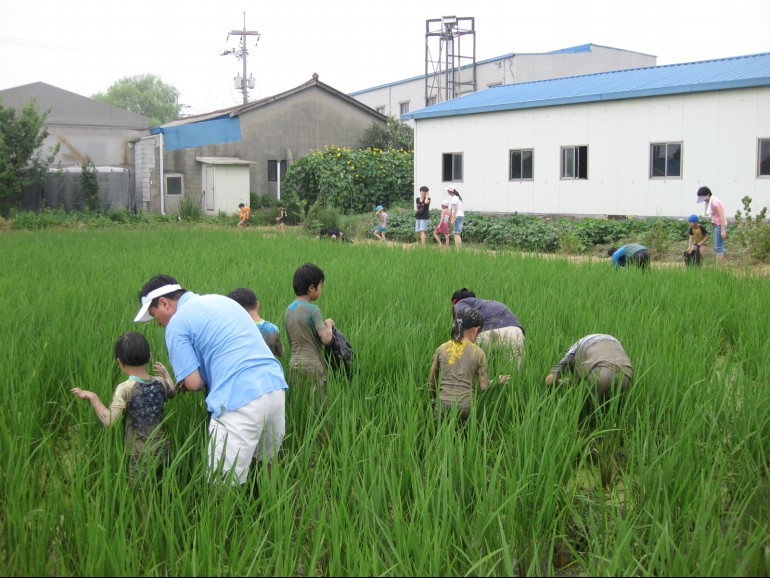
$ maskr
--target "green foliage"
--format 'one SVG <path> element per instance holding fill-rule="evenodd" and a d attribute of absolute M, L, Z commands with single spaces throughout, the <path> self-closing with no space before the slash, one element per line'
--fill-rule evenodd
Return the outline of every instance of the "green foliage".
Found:
<path fill-rule="evenodd" d="M 306 230 L 311 233 L 316 234 L 321 227 L 331 228 L 340 230 L 344 230 L 340 225 L 340 214 L 338 210 L 333 207 L 326 207 L 317 202 L 312 205 L 308 211 L 304 224 Z"/>
<path fill-rule="evenodd" d="M 42 150 L 42 146 L 49 133 L 44 124 L 51 109 L 41 114 L 37 112 L 34 99 L 31 99 L 19 113 L 14 107 L 5 108 L 0 103 L 0 215 L 7 216 L 11 208 L 17 204 L 21 194 L 25 189 L 43 182 L 49 178 L 48 167 L 53 164 L 60 147 L 57 143 L 46 152 Z"/>
<path fill-rule="evenodd" d="M 744 208 L 742 214 L 741 210 L 736 211 L 735 222 L 731 234 L 737 242 L 747 249 L 751 258 L 757 261 L 763 261 L 770 253 L 770 226 L 765 221 L 767 214 L 767 207 L 764 207 L 756 216 L 752 217 L 751 210 L 752 197 L 745 196 L 741 199 Z"/>
<path fill-rule="evenodd" d="M 354 150 L 327 145 L 323 151 L 312 152 L 292 164 L 287 171 L 284 190 L 287 202 L 293 202 L 303 209 L 317 202 L 324 206 L 334 207 L 346 214 L 371 212 L 378 203 L 387 207 L 411 199 L 413 191 L 413 155 L 412 151 L 370 149 Z"/>
<path fill-rule="evenodd" d="M 253 192 L 250 195 L 250 207 L 252 210 L 261 209 L 265 208 L 266 209 L 272 208 L 276 203 L 268 192 L 261 195 Z"/>
<path fill-rule="evenodd" d="M 99 190 L 95 165 L 92 160 L 89 158 L 81 164 L 81 187 L 84 193 L 86 209 L 90 211 L 98 211 L 101 207 L 99 196 Z"/>
<path fill-rule="evenodd" d="M 180 201 L 179 206 L 178 215 L 180 220 L 189 221 L 200 221 L 203 217 L 203 210 L 199 203 L 189 198 L 185 198 Z"/>
<path fill-rule="evenodd" d="M 109 87 L 105 93 L 100 92 L 92 95 L 93 99 L 148 117 L 150 121 L 150 126 L 158 126 L 168 122 L 178 117 L 181 108 L 178 102 L 179 90 L 173 86 L 165 83 L 153 73 L 122 78 Z"/>
<path fill-rule="evenodd" d="M 660 218 L 653 219 L 651 227 L 647 230 L 643 236 L 643 243 L 648 249 L 651 258 L 656 258 L 666 253 L 670 242 L 668 232 L 665 225 L 664 220 Z"/>
<path fill-rule="evenodd" d="M 375 122 L 365 131 L 360 143 L 360 149 L 366 149 L 393 150 L 412 151 L 414 147 L 414 131 L 410 126 L 402 122 L 393 116 L 388 116 L 386 124 L 384 125 Z"/>

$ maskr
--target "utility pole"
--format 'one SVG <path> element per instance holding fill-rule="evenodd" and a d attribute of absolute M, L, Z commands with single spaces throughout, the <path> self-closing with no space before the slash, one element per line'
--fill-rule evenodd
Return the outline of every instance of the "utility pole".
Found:
<path fill-rule="evenodd" d="M 257 31 L 250 31 L 246 30 L 245 15 L 244 11 L 244 21 L 243 30 L 234 30 L 228 33 L 228 41 L 231 34 L 240 36 L 240 48 L 236 49 L 230 49 L 223 52 L 222 56 L 233 54 L 243 62 L 243 76 L 237 75 L 234 79 L 234 85 L 237 90 L 241 90 L 243 94 L 243 104 L 248 103 L 248 90 L 254 88 L 255 81 L 252 75 L 247 78 L 247 61 L 248 51 L 246 45 L 247 36 L 256 36 L 255 47 L 259 40 L 261 34 Z"/>

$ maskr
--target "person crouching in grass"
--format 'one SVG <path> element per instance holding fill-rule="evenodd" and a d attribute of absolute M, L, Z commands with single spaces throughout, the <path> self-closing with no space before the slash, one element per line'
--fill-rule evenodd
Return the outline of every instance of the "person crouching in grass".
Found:
<path fill-rule="evenodd" d="M 465 422 L 469 417 L 477 383 L 480 390 L 485 391 L 489 386 L 486 355 L 482 349 L 475 344 L 476 339 L 483 326 L 483 317 L 477 309 L 467 308 L 457 313 L 451 332 L 451 339 L 437 348 L 434 354 L 429 376 L 429 389 L 432 397 L 436 402 L 434 406 L 434 416 L 438 418 L 456 409 L 461 422 Z M 505 382 L 505 377 L 501 376 L 500 381 Z"/>

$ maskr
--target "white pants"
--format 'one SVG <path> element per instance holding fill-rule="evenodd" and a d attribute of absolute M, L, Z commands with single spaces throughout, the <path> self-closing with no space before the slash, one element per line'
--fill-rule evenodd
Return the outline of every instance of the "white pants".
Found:
<path fill-rule="evenodd" d="M 215 473 L 225 477 L 233 470 L 232 484 L 246 483 L 249 468 L 255 453 L 258 459 L 270 461 L 280 447 L 285 434 L 285 390 L 276 390 L 258 398 L 234 411 L 223 410 L 219 417 L 210 421 L 209 432 L 210 437 L 208 454 L 209 466 L 209 480 L 213 482 Z"/>
<path fill-rule="evenodd" d="M 509 326 L 498 329 L 494 329 L 480 332 L 477 338 L 477 343 L 488 355 L 498 351 L 502 351 L 507 359 L 520 370 L 524 355 L 524 344 L 525 338 L 521 329 L 513 326 Z"/>

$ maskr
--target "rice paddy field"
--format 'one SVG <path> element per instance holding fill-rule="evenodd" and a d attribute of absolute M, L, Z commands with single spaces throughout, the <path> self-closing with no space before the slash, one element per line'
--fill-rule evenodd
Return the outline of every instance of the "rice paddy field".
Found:
<path fill-rule="evenodd" d="M 266 231 L 166 226 L 162 228 L 0 233 L 3 268 L 0 284 L 0 575 L 42 575 L 379 575 L 660 575 L 767 576 L 770 572 L 770 291 L 768 278 L 706 268 L 701 271 L 653 267 L 652 272 L 616 271 L 603 259 L 579 263 L 514 254 L 330 242 Z M 149 338 L 154 358 L 169 365 L 161 327 L 133 324 L 139 289 L 150 276 L 167 272 L 196 293 L 224 293 L 244 285 L 258 293 L 263 317 L 283 327 L 283 311 L 293 299 L 292 274 L 308 260 L 323 268 L 327 277 L 318 306 L 350 339 L 356 355 L 352 379 L 331 378 L 327 407 L 311 406 L 301 391 L 288 390 L 287 436 L 269 479 L 265 468 L 253 470 L 256 492 L 209 486 L 204 472 L 207 416 L 201 394 L 182 394 L 166 403 L 166 423 L 175 455 L 160 477 L 136 492 L 126 477 L 122 426 L 104 429 L 88 403 L 70 394 L 72 386 L 94 390 L 106 404 L 122 377 L 113 356 L 114 341 L 123 331 L 140 330 Z M 527 355 L 520 373 L 479 395 L 466 428 L 433 419 L 427 382 L 433 350 L 450 337 L 452 292 L 466 286 L 480 297 L 505 302 L 524 324 Z M 624 343 L 636 373 L 623 405 L 613 404 L 589 426 L 578 420 L 586 391 L 572 383 L 548 389 L 543 378 L 578 338 L 591 333 L 611 333 Z M 494 361 L 490 374 L 511 372 Z"/>

